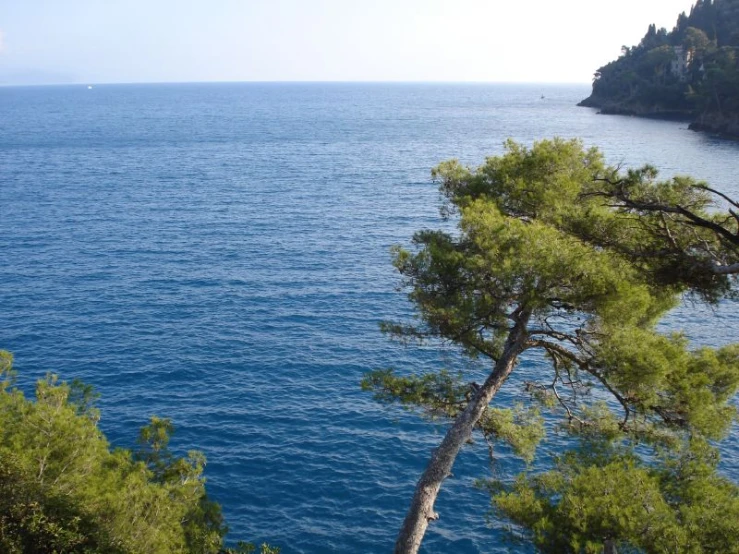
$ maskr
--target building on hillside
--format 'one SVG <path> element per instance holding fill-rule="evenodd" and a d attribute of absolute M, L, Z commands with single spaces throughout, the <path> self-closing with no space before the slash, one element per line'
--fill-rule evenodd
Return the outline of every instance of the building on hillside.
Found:
<path fill-rule="evenodd" d="M 682 46 L 673 46 L 675 56 L 671 63 L 671 73 L 677 76 L 682 82 L 688 78 L 688 70 L 692 61 L 694 53 L 692 49 L 687 49 Z"/>

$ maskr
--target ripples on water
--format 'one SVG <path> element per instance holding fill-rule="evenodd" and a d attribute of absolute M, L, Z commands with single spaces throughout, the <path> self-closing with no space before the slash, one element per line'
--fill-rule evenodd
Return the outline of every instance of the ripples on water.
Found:
<path fill-rule="evenodd" d="M 588 93 L 588 87 L 448 85 L 235 84 L 17 88 L 0 89 L 0 307 L 0 347 L 12 350 L 25 387 L 49 370 L 94 384 L 102 393 L 102 428 L 116 445 L 132 445 L 138 429 L 152 413 L 172 417 L 178 426 L 174 447 L 203 449 L 209 459 L 207 474 L 212 495 L 221 502 L 235 538 L 266 539 L 284 546 L 286 553 L 388 552 L 423 463 L 444 432 L 413 416 L 381 407 L 357 388 L 363 371 L 390 366 L 418 371 L 443 365 L 460 367 L 454 354 L 433 348 L 403 348 L 389 342 L 378 332 L 378 321 L 411 315 L 389 261 L 389 246 L 407 241 L 416 229 L 439 226 L 437 189 L 429 181 L 429 168 L 452 156 L 476 166 L 489 154 L 499 154 L 507 136 L 525 143 L 554 136 L 581 137 L 587 145 L 601 145 L 610 161 L 633 165 L 652 162 L 666 174 L 689 173 L 739 197 L 736 175 L 739 144 L 687 131 L 686 124 L 599 115 L 574 104 Z M 429 532 L 424 552 L 506 552 L 498 533 L 485 526 L 488 497 L 470 486 L 473 479 L 487 474 L 486 450 L 474 446 L 463 453 L 437 504 L 442 519 Z M 716 313 L 689 306 L 672 315 L 666 327 L 687 329 L 692 339 L 714 344 L 735 340 L 735 306 L 726 304 Z M 739 447 L 735 434 L 724 452 L 726 472 L 739 479 Z M 521 392 L 509 385 L 504 397 L 508 403 Z M 501 451 L 502 466 L 520 468 Z"/>

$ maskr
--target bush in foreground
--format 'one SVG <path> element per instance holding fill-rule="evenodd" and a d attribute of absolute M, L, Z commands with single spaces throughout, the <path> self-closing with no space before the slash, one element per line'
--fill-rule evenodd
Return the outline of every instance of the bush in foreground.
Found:
<path fill-rule="evenodd" d="M 23 553 L 99 553 L 113 554 L 218 553 L 255 552 L 254 545 L 240 543 L 238 549 L 224 549 L 223 538 L 227 530 L 218 504 L 208 499 L 202 474 L 205 463 L 203 454 L 193 451 L 183 458 L 176 457 L 167 448 L 173 426 L 169 420 L 155 417 L 140 433 L 140 451 L 135 453 L 124 449 L 112 449 L 97 425 L 100 413 L 94 406 L 95 395 L 90 387 L 76 381 L 68 384 L 51 375 L 37 383 L 34 402 L 16 388 L 11 354 L 0 350 L 0 551 L 10 554 Z M 262 554 L 274 554 L 279 551 L 263 544 Z"/>

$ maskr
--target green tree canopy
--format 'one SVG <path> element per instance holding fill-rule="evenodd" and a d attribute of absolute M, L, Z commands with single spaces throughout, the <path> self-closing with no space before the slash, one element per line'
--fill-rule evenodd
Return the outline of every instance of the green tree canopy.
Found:
<path fill-rule="evenodd" d="M 99 412 L 94 406 L 95 395 L 90 387 L 76 381 L 68 384 L 51 375 L 36 384 L 36 401 L 29 400 L 16 388 L 11 354 L 0 350 L 0 551 L 9 554 L 175 554 L 212 554 L 237 551 L 222 548 L 226 530 L 218 504 L 208 499 L 202 473 L 206 461 L 201 453 L 193 451 L 184 458 L 175 457 L 167 447 L 174 428 L 169 420 L 155 418 L 141 431 L 141 450 L 135 454 L 123 449 L 112 449 L 97 426 Z M 238 552 L 253 552 L 253 545 L 241 544 Z M 277 550 L 263 545 L 262 554 L 276 554 Z"/>
<path fill-rule="evenodd" d="M 682 451 L 661 454 L 658 463 L 647 463 L 632 452 L 589 445 L 584 449 L 561 456 L 555 468 L 538 475 L 520 475 L 513 485 L 503 486 L 496 482 L 489 482 L 495 514 L 517 525 L 512 534 L 532 543 L 543 553 L 602 553 L 608 543 L 622 551 L 658 554 L 674 552 L 705 553 L 739 553 L 739 486 L 718 474 L 716 450 L 701 441 L 693 441 Z"/>
<path fill-rule="evenodd" d="M 395 552 L 416 552 L 429 522 L 438 517 L 432 509 L 441 483 L 449 474 L 457 454 L 475 429 L 490 439 L 505 439 L 528 458 L 541 431 L 541 419 L 531 409 L 491 410 L 489 403 L 521 360 L 544 356 L 550 367 L 526 386 L 537 405 L 560 412 L 575 433 L 646 444 L 654 448 L 679 448 L 691 437 L 716 440 L 724 437 L 737 411 L 728 402 L 739 387 L 739 347 L 733 344 L 720 349 L 690 348 L 684 335 L 659 333 L 655 325 L 688 291 L 714 303 L 731 291 L 737 252 L 729 248 L 738 221 L 730 214 L 709 212 L 711 196 L 706 185 L 683 178 L 660 182 L 650 167 L 624 174 L 606 166 L 598 150 L 584 150 L 580 142 L 557 139 L 537 143 L 530 149 L 508 141 L 505 155 L 490 158 L 475 171 L 452 160 L 433 170 L 446 200 L 441 213 L 458 218 L 458 232 L 422 231 L 414 236 L 414 249 L 397 249 L 393 258 L 420 318 L 418 325 L 386 324 L 385 329 L 399 338 L 439 338 L 456 344 L 469 356 L 491 360 L 491 371 L 482 386 L 464 382 L 464 377 L 442 373 L 433 377 L 400 375 L 387 369 L 368 374 L 362 384 L 382 401 L 396 401 L 434 415 L 445 414 L 454 422 L 420 479 Z"/>

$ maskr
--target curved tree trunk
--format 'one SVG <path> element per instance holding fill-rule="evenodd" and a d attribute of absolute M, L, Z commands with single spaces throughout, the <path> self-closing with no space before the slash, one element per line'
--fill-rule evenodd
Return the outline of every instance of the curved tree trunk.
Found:
<path fill-rule="evenodd" d="M 470 439 L 473 429 L 491 401 L 513 369 L 526 337 L 525 331 L 529 316 L 525 314 L 520 316 L 509 334 L 502 356 L 496 363 L 494 369 L 462 413 L 456 417 L 439 447 L 434 451 L 430 460 L 416 487 L 412 501 L 395 545 L 394 554 L 417 554 L 429 522 L 438 519 L 438 515 L 433 510 L 435 501 L 443 481 L 449 476 L 456 457 L 464 444 Z"/>

